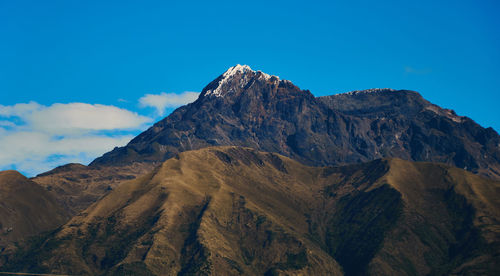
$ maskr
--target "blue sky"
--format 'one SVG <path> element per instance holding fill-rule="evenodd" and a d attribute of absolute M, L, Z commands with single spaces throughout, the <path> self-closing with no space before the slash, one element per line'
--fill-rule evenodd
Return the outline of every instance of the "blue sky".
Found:
<path fill-rule="evenodd" d="M 121 145 L 185 101 L 189 100 L 209 82 L 230 67 L 238 63 L 290 80 L 303 89 L 308 89 L 317 96 L 377 87 L 416 90 L 432 102 L 472 118 L 483 126 L 500 130 L 500 30 L 500 4 L 495 1 L 271 1 L 46 1 L 0 0 L 0 169 L 18 169 L 30 176 L 66 162 L 87 162 L 117 145 Z M 86 112 L 98 115 L 83 120 L 73 119 Z M 117 120 L 101 122 L 108 117 Z M 18 140 L 18 149 L 11 144 Z"/>

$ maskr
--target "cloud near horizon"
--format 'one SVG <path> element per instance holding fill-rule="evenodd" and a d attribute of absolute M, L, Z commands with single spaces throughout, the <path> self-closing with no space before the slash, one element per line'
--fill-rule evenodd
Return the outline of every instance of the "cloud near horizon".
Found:
<path fill-rule="evenodd" d="M 180 94 L 172 93 L 167 93 L 163 92 L 159 94 L 147 94 L 139 99 L 139 103 L 141 107 L 150 107 L 154 108 L 159 116 L 164 116 L 166 108 L 173 108 L 187 104 L 192 102 L 196 100 L 200 93 L 196 92 L 186 91 Z"/>
<path fill-rule="evenodd" d="M 32 176 L 69 162 L 88 163 L 98 156 L 110 150 L 116 146 L 123 146 L 135 136 L 133 132 L 143 130 L 152 119 L 124 109 L 109 105 L 78 103 L 70 103 L 66 104 L 56 103 L 49 106 L 42 105 L 35 102 L 31 102 L 5 106 L 0 104 L 0 170 L 15 169 Z"/>

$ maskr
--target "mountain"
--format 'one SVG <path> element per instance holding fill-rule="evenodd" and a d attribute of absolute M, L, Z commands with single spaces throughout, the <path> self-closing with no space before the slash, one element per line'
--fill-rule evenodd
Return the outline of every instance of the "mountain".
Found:
<path fill-rule="evenodd" d="M 63 207 L 57 204 L 55 198 L 43 188 L 16 171 L 0 171 L 0 267 L 5 261 L 1 255 L 15 251 L 15 244 L 23 241 L 27 238 L 39 234 L 43 232 L 52 230 L 66 222 L 70 217 Z"/>
<path fill-rule="evenodd" d="M 407 90 L 373 89 L 321 97 L 317 97 L 285 80 L 237 64 L 206 86 L 196 101 L 180 108 L 135 138 L 127 145 L 105 154 L 87 166 L 76 164 L 64 165 L 29 180 L 14 171 L 0 173 L 0 271 L 89 275 L 153 275 L 222 274 L 237 275 L 496 275 L 500 274 L 500 136 L 491 128 L 483 128 L 470 119 L 428 102 L 416 92 Z"/>
<path fill-rule="evenodd" d="M 56 231 L 41 238 L 8 262 L 5 270 L 80 275 L 307 275 L 444 275 L 499 275 L 500 251 L 500 182 L 478 176 L 464 170 L 442 164 L 409 162 L 399 159 L 382 159 L 360 164 L 337 167 L 308 167 L 284 156 L 238 147 L 210 147 L 199 150 L 183 152 L 166 161 L 149 174 L 123 183 Z"/>
<path fill-rule="evenodd" d="M 500 179 L 500 136 L 491 128 L 484 129 L 467 117 L 457 116 L 453 111 L 441 108 L 427 101 L 414 91 L 385 89 L 374 89 L 321 97 L 315 97 L 308 91 L 301 90 L 289 81 L 257 71 L 253 71 L 247 66 L 238 65 L 231 68 L 206 86 L 196 101 L 180 108 L 135 138 L 126 147 L 116 148 L 97 159 L 88 166 L 69 164 L 38 176 L 32 179 L 47 189 L 73 214 L 80 212 L 124 180 L 134 178 L 151 170 L 162 162 L 180 152 L 212 146 L 227 145 L 251 147 L 259 150 L 280 153 L 307 165 L 319 166 L 351 164 L 366 162 L 380 158 L 400 158 L 405 160 L 438 162 L 462 168 L 493 179 Z"/>
<path fill-rule="evenodd" d="M 323 97 L 314 97 L 309 91 L 300 89 L 289 81 L 254 70 L 247 66 L 238 65 L 232 67 L 205 87 L 196 101 L 180 108 L 135 138 L 125 147 L 116 148 L 91 163 L 90 167 L 127 165 L 133 162 L 160 163 L 180 152 L 211 146 L 225 145 L 244 146 L 264 151 L 276 152 L 292 158 L 304 164 L 317 166 L 350 164 L 384 158 L 395 157 L 412 161 L 440 162 L 461 168 L 495 179 L 500 179 L 500 135 L 491 128 L 483 128 L 467 117 L 459 116 L 450 110 L 444 109 L 425 100 L 417 92 L 404 90 L 378 89 L 358 91 Z"/>

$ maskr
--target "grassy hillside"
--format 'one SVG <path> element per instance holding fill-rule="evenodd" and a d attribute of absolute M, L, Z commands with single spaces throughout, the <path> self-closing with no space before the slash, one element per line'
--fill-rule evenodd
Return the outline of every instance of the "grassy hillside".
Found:
<path fill-rule="evenodd" d="M 499 238 L 500 183 L 482 178 L 462 170 L 429 163 L 414 163 L 397 159 L 376 161 L 352 166 L 319 168 L 307 167 L 280 155 L 236 147 L 216 147 L 182 153 L 164 163 L 149 174 L 122 184 L 55 232 L 43 236 L 17 255 L 5 269 L 21 271 L 97 275 L 186 275 L 190 274 L 235 275 L 364 275 L 485 274 L 494 275 L 498 270 Z"/>
<path fill-rule="evenodd" d="M 45 189 L 28 179 L 16 171 L 0 171 L 0 266 L 4 264 L 6 260 L 3 256 L 14 250 L 16 243 L 20 243 L 27 238 L 56 228 L 61 225 L 69 219 L 69 215 L 55 200 Z"/>

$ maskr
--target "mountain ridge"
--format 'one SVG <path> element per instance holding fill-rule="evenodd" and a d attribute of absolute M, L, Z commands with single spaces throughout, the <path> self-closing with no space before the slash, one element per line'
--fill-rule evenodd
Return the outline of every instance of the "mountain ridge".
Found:
<path fill-rule="evenodd" d="M 205 86 L 196 102 L 179 108 L 136 137 L 127 145 L 113 150 L 94 160 L 90 166 L 127 164 L 131 162 L 161 162 L 182 151 L 220 145 L 250 146 L 260 150 L 280 153 L 309 165 L 338 165 L 362 162 L 385 157 L 398 157 L 406 160 L 440 162 L 466 169 L 496 179 L 500 179 L 500 136 L 491 128 L 485 129 L 466 117 L 456 115 L 453 111 L 441 108 L 429 102 L 416 92 L 407 90 L 377 89 L 317 97 L 307 90 L 302 90 L 289 81 L 285 81 L 258 71 L 253 71 L 247 66 L 236 65 Z"/>

